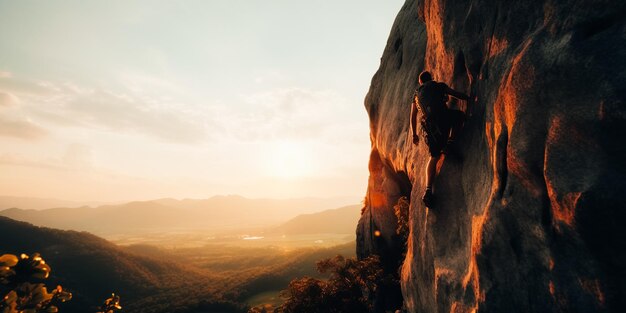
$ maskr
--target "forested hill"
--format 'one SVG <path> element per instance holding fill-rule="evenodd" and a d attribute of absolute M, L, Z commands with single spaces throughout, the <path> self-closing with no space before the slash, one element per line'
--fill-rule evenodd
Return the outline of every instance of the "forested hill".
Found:
<path fill-rule="evenodd" d="M 105 240 L 85 232 L 66 231 L 34 226 L 28 223 L 15 221 L 5 217 L 0 217 L 0 254 L 40 253 L 52 269 L 47 285 L 54 287 L 59 284 L 73 293 L 73 299 L 61 305 L 61 312 L 68 313 L 96 312 L 97 306 L 113 292 L 122 296 L 122 303 L 126 312 L 193 312 L 199 308 L 219 308 L 224 312 L 242 312 L 242 307 L 221 299 L 220 292 L 228 289 L 220 277 L 211 275 L 180 264 L 173 260 L 140 256 L 126 251 Z M 102 223 L 115 223 L 114 219 Z"/>

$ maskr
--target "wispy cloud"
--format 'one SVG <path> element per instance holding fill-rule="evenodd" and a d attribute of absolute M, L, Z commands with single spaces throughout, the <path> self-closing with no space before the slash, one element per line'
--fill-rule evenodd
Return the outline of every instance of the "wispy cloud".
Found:
<path fill-rule="evenodd" d="M 333 90 L 320 90 L 294 87 L 269 89 L 255 93 L 236 95 L 222 103 L 202 106 L 185 98 L 185 88 L 164 78 L 134 73 L 124 73 L 117 78 L 118 87 L 83 86 L 73 82 L 27 81 L 16 79 L 7 79 L 0 81 L 0 107 L 10 107 L 29 119 L 12 119 L 0 128 L 0 135 L 32 139 L 41 138 L 45 134 L 44 127 L 53 130 L 57 127 L 74 127 L 92 129 L 101 129 L 127 135 L 146 135 L 168 143 L 195 144 L 219 139 L 244 141 L 312 141 L 332 143 L 363 142 L 368 141 L 366 124 L 354 116 L 353 103 L 349 103 L 341 93 Z"/>
<path fill-rule="evenodd" d="M 0 69 L 0 78 L 11 78 L 13 76 L 11 72 L 7 71 L 1 71 Z"/>
<path fill-rule="evenodd" d="M 159 96 L 158 92 L 172 87 L 158 80 L 151 80 L 148 76 L 129 81 L 127 90 L 113 91 L 109 89 L 85 87 L 70 82 L 56 83 L 47 81 L 27 82 L 13 82 L 0 85 L 6 87 L 17 86 L 16 91 L 24 101 L 19 99 L 11 93 L 0 91 L 0 106 L 11 106 L 21 101 L 20 110 L 26 115 L 35 117 L 40 121 L 63 127 L 74 127 L 97 128 L 120 132 L 127 132 L 148 135 L 167 142 L 180 143 L 198 143 L 208 138 L 204 121 L 186 110 L 185 105 L 173 96 Z M 14 123 L 4 127 L 5 133 L 9 133 L 10 128 L 21 126 Z M 23 122 L 19 131 L 23 132 L 27 127 Z M 32 137 L 37 132 L 33 131 L 29 133 Z"/>
<path fill-rule="evenodd" d="M 0 92 L 0 108 L 3 107 L 10 107 L 19 104 L 19 98 L 12 94 L 7 92 L 1 91 Z"/>
<path fill-rule="evenodd" d="M 112 130 L 122 130 L 148 134 L 166 141 L 185 143 L 199 142 L 207 137 L 203 127 L 192 117 L 170 110 L 159 109 L 151 107 L 137 98 L 126 94 L 117 94 L 99 90 L 83 94 L 76 95 L 63 106 L 63 111 L 70 114 L 77 123 L 89 126 L 101 127 Z"/>
<path fill-rule="evenodd" d="M 62 171 L 77 171 L 96 170 L 93 163 L 92 151 L 91 147 L 83 144 L 73 143 L 67 146 L 63 154 L 59 157 L 33 158 L 14 153 L 8 153 L 0 154 L 0 164 L 5 165 L 13 165 Z"/>
<path fill-rule="evenodd" d="M 28 140 L 37 140 L 42 138 L 47 135 L 47 131 L 41 127 L 31 121 L 27 119 L 14 119 L 10 118 L 0 115 L 0 136 L 11 137 L 23 139 Z"/>
<path fill-rule="evenodd" d="M 27 115 L 21 114 L 19 107 L 20 99 L 12 93 L 0 91 L 0 136 L 18 138 L 28 140 L 35 140 L 43 138 L 47 135 L 47 131 L 36 123 L 31 120 Z"/>
<path fill-rule="evenodd" d="M 221 125 L 221 129 L 227 134 L 243 140 L 318 140 L 327 141 L 336 138 L 344 138 L 352 133 L 352 128 L 359 124 L 353 117 L 348 103 L 342 95 L 332 90 L 314 90 L 303 88 L 277 88 L 269 91 L 240 96 L 244 105 L 220 108 L 211 115 L 220 117 L 213 122 Z"/>

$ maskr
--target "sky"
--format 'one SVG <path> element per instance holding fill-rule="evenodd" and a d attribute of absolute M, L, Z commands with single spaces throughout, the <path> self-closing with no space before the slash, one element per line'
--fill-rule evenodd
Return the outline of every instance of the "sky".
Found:
<path fill-rule="evenodd" d="M 338 197 L 363 198 L 367 184 L 367 165 L 370 148 L 368 119 L 363 104 L 371 78 L 376 71 L 394 19 L 404 2 L 400 0 L 377 0 L 307 1 L 301 0 L 113 1 L 0 1 L 0 148 L 0 195 L 51 198 L 81 201 L 120 201 L 165 198 L 205 198 L 220 194 L 234 194 L 255 198 Z"/>

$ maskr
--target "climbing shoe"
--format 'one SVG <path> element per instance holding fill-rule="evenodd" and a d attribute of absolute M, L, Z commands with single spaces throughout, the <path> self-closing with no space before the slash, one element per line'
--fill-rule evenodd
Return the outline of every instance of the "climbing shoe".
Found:
<path fill-rule="evenodd" d="M 427 207 L 431 207 L 434 201 L 434 196 L 431 188 L 427 188 L 424 194 L 422 199 L 424 203 Z"/>

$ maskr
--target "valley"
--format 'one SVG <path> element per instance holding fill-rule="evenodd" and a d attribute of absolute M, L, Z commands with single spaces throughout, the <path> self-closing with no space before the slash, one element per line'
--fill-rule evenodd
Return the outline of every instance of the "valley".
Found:
<path fill-rule="evenodd" d="M 120 295 L 125 309 L 131 312 L 246 312 L 249 307 L 263 305 L 277 306 L 281 303 L 280 291 L 285 289 L 291 280 L 305 276 L 323 278 L 316 270 L 316 261 L 338 255 L 353 257 L 356 251 L 354 226 L 360 214 L 360 205 L 355 205 L 317 211 L 313 205 L 301 210 L 276 209 L 285 211 L 281 218 L 252 227 L 233 229 L 225 227 L 186 229 L 166 226 L 167 219 L 158 220 L 164 230 L 159 232 L 154 221 L 134 221 L 145 225 L 152 223 L 153 227 L 139 230 L 119 225 L 107 228 L 118 223 L 118 219 L 137 214 L 134 210 L 151 217 L 147 211 L 154 209 L 169 213 L 179 221 L 192 218 L 180 213 L 194 210 L 176 208 L 170 203 L 166 210 L 161 203 L 152 206 L 150 201 L 139 206 L 135 203 L 117 205 L 113 218 L 90 224 L 78 224 L 81 219 L 95 221 L 94 217 L 112 211 L 111 206 L 91 208 L 71 208 L 36 210 L 11 209 L 0 211 L 0 215 L 20 214 L 27 222 L 17 221 L 7 217 L 0 217 L 0 254 L 40 253 L 53 270 L 50 280 L 52 286 L 59 284 L 74 293 L 74 299 L 61 307 L 63 312 L 81 312 L 86 308 L 93 308 L 112 291 Z M 66 228 L 76 224 L 80 231 L 44 227 L 65 220 Z M 236 208 L 228 210 L 254 212 L 256 207 Z M 203 213 L 212 216 L 226 215 L 227 211 Z M 72 214 L 74 219 L 68 221 L 65 214 Z M 210 222 L 219 225 L 219 218 Z M 84 230 L 93 230 L 99 237 Z"/>

